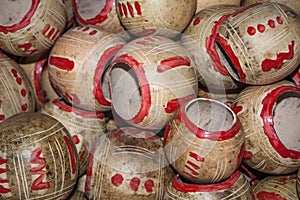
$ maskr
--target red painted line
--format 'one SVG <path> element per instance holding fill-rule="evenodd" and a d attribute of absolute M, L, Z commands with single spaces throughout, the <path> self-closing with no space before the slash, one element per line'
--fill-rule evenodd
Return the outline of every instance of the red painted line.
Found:
<path fill-rule="evenodd" d="M 157 68 L 157 72 L 162 73 L 169 70 L 179 67 L 186 66 L 191 66 L 191 62 L 189 58 L 187 57 L 177 56 L 175 57 L 168 58 L 166 59 L 161 61 L 158 67 Z"/>
<path fill-rule="evenodd" d="M 54 66 L 60 69 L 65 70 L 71 71 L 75 66 L 75 65 L 74 61 L 70 60 L 71 59 L 55 56 L 50 56 L 49 63 Z"/>

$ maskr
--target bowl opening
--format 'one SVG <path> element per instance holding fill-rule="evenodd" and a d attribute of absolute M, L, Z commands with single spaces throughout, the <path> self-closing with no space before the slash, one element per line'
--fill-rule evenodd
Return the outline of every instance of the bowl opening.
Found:
<path fill-rule="evenodd" d="M 274 128 L 277 135 L 282 144 L 288 149 L 293 150 L 300 152 L 300 133 L 299 135 L 300 125 L 299 121 L 300 117 L 300 92 L 295 92 L 289 91 L 291 92 L 286 92 L 279 96 L 277 99 L 273 109 L 273 118 Z"/>
<path fill-rule="evenodd" d="M 106 1 L 100 0 L 88 0 L 90 1 L 84 0 L 77 0 L 78 4 L 78 11 L 82 17 L 86 19 L 90 19 L 96 17 L 102 10 L 105 7 Z"/>
<path fill-rule="evenodd" d="M 188 117 L 191 122 L 202 130 L 211 132 L 226 131 L 230 129 L 233 125 L 235 123 L 235 119 L 233 114 L 231 110 L 220 102 L 214 101 L 207 99 L 197 99 L 188 104 L 186 108 L 186 113 Z"/>
<path fill-rule="evenodd" d="M 223 63 L 226 67 L 231 76 L 233 76 L 235 80 L 240 80 L 240 77 L 237 69 L 234 65 L 226 51 L 225 51 L 221 45 L 217 42 L 216 43 L 216 48 L 219 55 L 219 56 L 224 59 L 220 59 L 224 61 L 221 61 L 226 63 Z"/>
<path fill-rule="evenodd" d="M 0 3 L 0 14 L 1 12 L 0 21 L 0 25 L 4 26 L 8 26 L 16 24 L 21 21 L 24 17 L 29 11 L 31 7 L 32 3 L 32 1 L 30 0 L 1 0 Z"/>
<path fill-rule="evenodd" d="M 141 108 L 142 100 L 142 94 L 140 86 L 139 81 L 135 72 L 131 67 L 124 63 L 119 62 L 115 64 L 111 70 L 110 74 L 111 86 L 112 102 L 114 109 L 118 115 L 122 118 L 126 120 L 131 120 L 137 115 Z"/>

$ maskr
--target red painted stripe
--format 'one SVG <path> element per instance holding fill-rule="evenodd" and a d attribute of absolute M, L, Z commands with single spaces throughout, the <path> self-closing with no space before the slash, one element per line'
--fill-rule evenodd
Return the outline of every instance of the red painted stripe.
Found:
<path fill-rule="evenodd" d="M 68 151 L 69 151 L 70 161 L 71 166 L 71 170 L 72 174 L 75 174 L 77 170 L 77 167 L 75 155 L 75 151 L 71 142 L 71 141 L 68 136 L 65 136 L 63 137 L 66 143 Z"/>
<path fill-rule="evenodd" d="M 274 107 L 276 103 L 278 98 L 283 94 L 289 92 L 295 92 L 299 94 L 300 94 L 300 88 L 292 86 L 281 86 L 269 92 L 268 93 L 266 97 L 262 100 L 262 110 L 260 114 L 260 116 L 263 121 L 264 126 L 263 127 L 265 135 L 269 138 L 269 142 L 273 147 L 283 158 L 300 159 L 300 153 L 299 151 L 291 150 L 287 149 L 282 143 L 278 137 L 274 128 L 273 113 Z"/>
<path fill-rule="evenodd" d="M 102 23 L 109 18 L 109 13 L 112 11 L 114 4 L 115 1 L 113 0 L 106 0 L 106 3 L 104 7 L 99 14 L 94 17 L 95 18 L 86 19 L 81 16 L 79 11 L 78 8 L 78 1 L 74 0 L 74 8 L 76 16 L 79 22 L 85 25 L 90 25 L 88 24 L 95 25 L 100 24 Z"/>
<path fill-rule="evenodd" d="M 130 2 L 127 1 L 127 5 L 129 12 L 132 18 L 133 16 L 134 18 L 134 12 L 133 7 Z"/>
<path fill-rule="evenodd" d="M 54 66 L 58 68 L 63 70 L 67 70 L 69 71 L 73 70 L 73 69 L 75 65 L 74 61 L 71 60 L 67 58 L 60 57 L 54 56 L 50 56 L 49 63 Z"/>
<path fill-rule="evenodd" d="M 118 6 L 118 11 L 121 17 L 123 17 L 124 16 L 121 4 L 119 1 Z"/>
<path fill-rule="evenodd" d="M 190 151 L 189 156 L 193 158 L 197 161 L 199 162 L 203 162 L 206 160 L 204 158 L 195 153 L 191 152 Z"/>
<path fill-rule="evenodd" d="M 58 38 L 60 31 L 59 33 L 59 29 L 57 29 L 55 33 L 54 33 L 52 38 L 50 39 L 54 41 Z"/>
<path fill-rule="evenodd" d="M 136 10 L 138 15 L 141 16 L 142 14 L 141 7 L 138 1 L 135 1 L 134 4 Z"/>
<path fill-rule="evenodd" d="M 192 175 L 197 176 L 199 175 L 199 172 L 198 172 L 194 169 L 187 165 L 184 165 L 186 166 L 184 167 L 190 171 Z"/>
<path fill-rule="evenodd" d="M 22 19 L 17 23 L 13 25 L 8 26 L 4 26 L 0 25 L 0 32 L 4 32 L 2 33 L 6 34 L 10 32 L 13 33 L 21 29 L 22 29 L 27 26 L 31 23 L 31 19 L 35 13 L 37 9 L 40 2 L 40 0 L 32 0 L 31 2 L 31 6 L 28 11 Z"/>
<path fill-rule="evenodd" d="M 191 66 L 191 62 L 189 58 L 188 57 L 176 56 L 177 57 L 173 57 L 162 60 L 157 68 L 157 70 L 159 73 L 163 73 L 164 72 L 178 67 L 187 66 Z"/>
<path fill-rule="evenodd" d="M 127 8 L 125 4 L 125 3 L 120 4 L 122 5 L 122 7 L 125 17 L 128 18 L 128 13 Z"/>
<path fill-rule="evenodd" d="M 7 160 L 1 157 L 0 158 L 0 165 L 7 163 Z"/>
<path fill-rule="evenodd" d="M 218 34 L 217 33 L 216 40 L 222 47 L 225 51 L 229 57 L 234 66 L 235 67 L 236 67 L 239 77 L 240 82 L 241 81 L 245 81 L 246 79 L 246 75 L 243 70 L 239 61 L 239 59 L 235 54 L 233 50 L 229 44 L 228 45 L 227 40 L 222 37 Z"/>
<path fill-rule="evenodd" d="M 53 34 L 55 30 L 53 27 L 49 32 L 46 37 L 50 39 L 51 39 L 51 37 Z"/>
<path fill-rule="evenodd" d="M 276 59 L 272 60 L 273 59 L 265 59 L 262 63 L 262 70 L 265 72 L 267 72 L 271 70 L 272 69 L 278 70 L 282 68 L 285 63 L 284 61 L 293 59 L 294 55 L 294 46 L 295 42 L 293 41 L 290 42 L 292 43 L 288 45 L 288 52 L 281 52 L 276 55 Z"/>
<path fill-rule="evenodd" d="M 240 14 L 243 13 L 248 10 L 257 6 L 261 5 L 263 3 L 255 3 L 244 7 L 240 9 L 234 13 L 233 12 L 232 17 L 235 17 Z"/>
<path fill-rule="evenodd" d="M 172 125 L 168 124 L 165 129 L 164 136 L 163 145 L 166 146 L 169 134 L 171 130 L 171 126 Z"/>
<path fill-rule="evenodd" d="M 47 62 L 47 58 L 44 59 L 39 61 L 35 63 L 34 72 L 34 87 L 37 98 L 42 104 L 44 104 L 48 101 L 44 98 L 43 92 L 41 86 L 41 78 L 43 70 L 44 67 L 45 69 Z"/>
<path fill-rule="evenodd" d="M 54 99 L 52 102 L 53 104 L 57 106 L 61 109 L 67 112 L 71 112 L 79 116 L 86 118 L 93 118 L 104 119 L 104 114 L 100 112 L 91 112 L 80 109 L 78 109 L 72 106 L 70 106 L 64 103 L 58 99 Z"/>
<path fill-rule="evenodd" d="M 146 29 L 139 32 L 134 33 L 136 36 L 141 37 L 142 37 L 154 34 L 155 32 L 156 34 L 156 29 L 150 28 L 151 29 Z"/>
<path fill-rule="evenodd" d="M 210 184 L 193 184 L 185 183 L 179 180 L 179 175 L 175 176 L 171 181 L 172 187 L 178 191 L 187 193 L 188 192 L 213 192 L 222 191 L 231 188 L 237 181 L 242 175 L 239 171 L 236 171 L 230 178 L 225 181 L 220 183 Z"/>
<path fill-rule="evenodd" d="M 104 106 L 111 106 L 111 102 L 107 101 L 107 99 L 105 98 L 103 93 L 101 84 L 105 67 L 107 63 L 124 45 L 125 44 L 118 44 L 118 45 L 111 47 L 105 50 L 101 56 L 97 64 L 97 67 L 96 67 L 93 79 L 93 84 L 94 86 L 93 93 L 98 103 Z"/>
<path fill-rule="evenodd" d="M 207 53 L 210 57 L 213 62 L 213 69 L 221 74 L 225 76 L 230 76 L 230 75 L 226 68 L 222 63 L 218 52 L 217 51 L 215 42 L 219 27 L 223 24 L 222 23 L 231 15 L 229 14 L 222 16 L 218 21 L 214 22 L 215 24 L 211 32 L 211 35 L 207 38 L 206 43 L 206 51 Z"/>
<path fill-rule="evenodd" d="M 188 172 L 185 171 L 182 173 L 190 177 L 191 178 L 196 178 L 198 177 Z"/>
<path fill-rule="evenodd" d="M 89 200 L 91 198 L 91 194 L 92 182 L 93 170 L 94 160 L 97 165 L 97 160 L 94 159 L 95 151 L 96 151 L 98 146 L 96 141 L 92 145 L 90 153 L 88 159 L 88 164 L 86 174 L 85 189 L 85 193 Z"/>
<path fill-rule="evenodd" d="M 46 24 L 42 32 L 43 35 L 45 35 L 48 30 L 49 30 L 50 26 L 49 24 Z"/>
<path fill-rule="evenodd" d="M 201 169 L 199 168 L 201 167 L 196 164 L 190 161 L 189 162 L 188 160 L 186 165 L 188 165 L 192 167 L 193 167 L 193 169 L 197 170 Z"/>

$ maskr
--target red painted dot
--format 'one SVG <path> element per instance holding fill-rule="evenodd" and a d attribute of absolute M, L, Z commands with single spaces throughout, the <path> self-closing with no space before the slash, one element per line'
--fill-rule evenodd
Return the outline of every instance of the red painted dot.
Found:
<path fill-rule="evenodd" d="M 11 73 L 15 76 L 13 77 L 17 77 L 17 70 L 15 69 L 11 69 Z"/>
<path fill-rule="evenodd" d="M 153 180 L 147 180 L 144 184 L 146 191 L 149 193 L 153 192 L 154 182 Z"/>
<path fill-rule="evenodd" d="M 112 184 L 118 187 L 119 186 L 122 184 L 124 179 L 122 175 L 117 173 L 117 174 L 114 175 L 111 179 Z"/>
<path fill-rule="evenodd" d="M 276 19 L 278 23 L 279 24 L 283 24 L 283 22 L 280 16 L 277 16 Z"/>
<path fill-rule="evenodd" d="M 131 179 L 130 184 L 131 189 L 135 192 L 137 192 L 140 184 L 140 179 L 136 177 L 135 177 Z"/>
<path fill-rule="evenodd" d="M 262 24 L 258 24 L 257 26 L 257 30 L 261 33 L 263 33 L 265 30 L 265 26 Z"/>
<path fill-rule="evenodd" d="M 200 18 L 199 17 L 195 19 L 193 23 L 193 26 L 195 26 L 199 24 L 200 22 Z"/>
<path fill-rule="evenodd" d="M 27 111 L 28 106 L 25 102 L 25 104 L 23 104 L 21 108 L 22 108 L 22 111 Z"/>
<path fill-rule="evenodd" d="M 275 21 L 273 20 L 268 20 L 268 26 L 271 28 L 275 28 Z"/>
<path fill-rule="evenodd" d="M 16 80 L 17 84 L 21 85 L 22 83 L 22 79 L 19 77 L 17 77 Z"/>
<path fill-rule="evenodd" d="M 89 30 L 89 27 L 86 27 L 81 31 L 84 32 L 86 31 Z"/>
<path fill-rule="evenodd" d="M 90 32 L 89 35 L 95 35 L 97 32 L 97 30 L 94 30 Z"/>
<path fill-rule="evenodd" d="M 21 94 L 24 98 L 26 95 L 26 90 L 25 89 L 21 89 Z"/>
<path fill-rule="evenodd" d="M 245 151 L 244 154 L 244 160 L 251 160 L 252 156 L 253 158 L 253 153 L 249 151 Z"/>
<path fill-rule="evenodd" d="M 80 142 L 80 140 L 77 135 L 73 135 L 72 138 L 75 144 L 79 144 Z"/>
<path fill-rule="evenodd" d="M 4 115 L 0 115 L 0 120 L 4 120 L 5 118 L 5 116 Z"/>
<path fill-rule="evenodd" d="M 255 35 L 256 31 L 257 30 L 253 27 L 251 26 L 247 28 L 247 33 L 251 36 Z"/>

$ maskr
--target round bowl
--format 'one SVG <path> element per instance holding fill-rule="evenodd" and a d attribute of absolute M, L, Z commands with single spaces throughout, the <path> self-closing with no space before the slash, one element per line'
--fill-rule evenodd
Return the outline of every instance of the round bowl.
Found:
<path fill-rule="evenodd" d="M 189 23 L 193 16 L 195 12 L 196 8 L 196 0 L 183 1 L 177 0 L 158 0 L 152 1 L 134 0 L 116 0 L 117 12 L 119 18 L 125 29 L 131 32 L 136 36 L 141 37 L 141 36 L 158 35 L 169 37 L 174 37 L 184 30 Z"/>
<path fill-rule="evenodd" d="M 261 180 L 255 185 L 254 185 L 252 189 L 253 195 L 255 200 L 274 199 L 295 200 L 299 198 L 297 198 L 296 185 L 296 176 L 270 176 Z"/>
<path fill-rule="evenodd" d="M 56 199 L 66 199 L 76 185 L 78 174 L 78 157 L 74 143 L 70 134 L 62 124 L 53 118 L 47 115 L 35 112 L 21 113 L 13 116 L 0 123 L 0 156 L 1 160 L 0 164 L 1 168 L 1 186 L 0 195 L 1 199 Z"/>
<path fill-rule="evenodd" d="M 238 116 L 242 124 L 245 134 L 245 152 L 243 160 L 247 165 L 256 170 L 265 173 L 279 175 L 289 173 L 298 169 L 300 165 L 300 140 L 299 131 L 300 127 L 298 122 L 300 111 L 300 88 L 291 82 L 283 81 L 278 83 L 262 86 L 250 86 L 246 88 L 241 92 L 233 103 L 233 109 Z"/>
<path fill-rule="evenodd" d="M 300 17 L 292 10 L 288 7 L 281 4 L 273 3 L 258 3 L 247 6 L 238 10 L 225 20 L 218 29 L 218 34 L 216 38 L 216 42 L 219 46 L 221 50 L 220 54 L 223 54 L 231 65 L 227 69 L 233 78 L 241 82 L 253 85 L 262 85 L 274 83 L 279 81 L 291 74 L 298 66 L 300 62 L 300 42 L 299 38 L 300 32 Z"/>
<path fill-rule="evenodd" d="M 178 175 L 174 177 L 168 186 L 165 192 L 164 200 L 182 199 L 183 200 L 192 200 L 190 199 L 196 200 L 207 199 L 211 200 L 228 199 L 246 199 L 251 200 L 250 185 L 245 176 L 240 172 L 236 170 L 229 178 L 224 181 L 218 183 L 212 184 L 202 184 L 192 183 L 184 180 Z"/>
<path fill-rule="evenodd" d="M 67 104 L 61 99 L 56 99 L 47 103 L 41 108 L 41 112 L 50 116 L 58 120 L 64 125 L 71 135 L 76 147 L 79 157 L 79 176 L 83 175 L 86 171 L 88 162 L 88 158 L 91 148 L 92 142 L 96 140 L 103 135 L 106 131 L 106 125 L 103 113 L 95 112 L 91 112 L 79 109 L 71 106 Z"/>
<path fill-rule="evenodd" d="M 49 78 L 55 89 L 66 101 L 82 109 L 93 111 L 107 111 L 111 109 L 108 81 L 106 72 L 111 60 L 118 51 L 125 45 L 125 41 L 115 34 L 96 28 L 78 26 L 68 31 L 60 37 L 52 49 L 50 53 L 48 61 L 49 73 Z"/>
<path fill-rule="evenodd" d="M 237 169 L 241 164 L 244 151 L 244 134 L 239 120 L 234 112 L 225 104 L 215 100 L 203 98 L 198 98 L 188 102 L 180 111 L 178 115 L 166 128 L 164 136 L 164 145 L 167 157 L 169 161 L 174 168 L 181 176 L 190 181 L 200 183 L 214 183 L 222 181 L 230 177 Z"/>
<path fill-rule="evenodd" d="M 161 139 L 150 132 L 127 127 L 103 136 L 96 142 L 90 155 L 85 188 L 85 192 L 89 200 L 90 199 L 109 199 L 113 200 L 124 199 L 133 199 L 138 200 L 147 199 L 151 200 L 162 199 L 166 186 L 174 175 L 165 156 Z"/>
<path fill-rule="evenodd" d="M 0 10 L 1 14 L 0 21 L 0 45 L 3 50 L 13 55 L 24 57 L 30 57 L 43 54 L 51 49 L 58 37 L 62 34 L 65 29 L 67 19 L 65 7 L 61 0 L 54 0 L 50 1 L 46 0 L 16 0 L 12 1 L 8 0 L 3 0 L 0 4 Z"/>
<path fill-rule="evenodd" d="M 231 13 L 235 12 L 239 8 L 236 6 L 220 5 L 207 8 L 199 12 L 193 17 L 192 21 L 187 28 L 183 31 L 182 43 L 184 47 L 188 50 L 193 57 L 195 61 L 195 67 L 198 73 L 199 84 L 211 91 L 223 91 L 236 89 L 240 87 L 237 81 L 232 78 L 227 69 L 230 66 L 225 57 L 220 56 L 218 53 L 218 47 L 215 43 L 218 27 L 229 17 Z"/>

